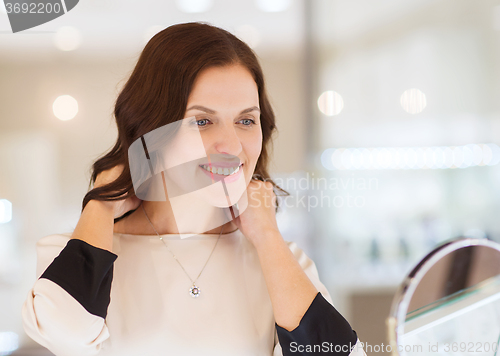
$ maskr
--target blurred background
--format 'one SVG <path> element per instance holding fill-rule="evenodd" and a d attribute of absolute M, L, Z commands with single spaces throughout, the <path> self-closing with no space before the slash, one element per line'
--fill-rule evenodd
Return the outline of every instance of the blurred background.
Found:
<path fill-rule="evenodd" d="M 271 174 L 275 181 L 292 194 L 282 201 L 278 221 L 285 240 L 295 241 L 316 262 L 321 280 L 328 288 L 337 309 L 348 319 L 361 341 L 374 345 L 387 342 L 385 321 L 396 288 L 411 268 L 437 244 L 460 235 L 500 240 L 500 196 L 500 0 L 181 0 L 177 1 L 129 0 L 83 0 L 64 16 L 29 30 L 13 34 L 3 4 L 0 0 L 0 355 L 51 355 L 24 335 L 20 309 L 35 280 L 35 241 L 47 235 L 73 231 L 80 216 L 82 199 L 87 192 L 92 162 L 111 147 L 117 135 L 112 113 L 114 101 L 132 70 L 144 45 L 155 33 L 172 24 L 193 21 L 206 21 L 234 33 L 254 49 L 262 64 L 278 124 Z"/>

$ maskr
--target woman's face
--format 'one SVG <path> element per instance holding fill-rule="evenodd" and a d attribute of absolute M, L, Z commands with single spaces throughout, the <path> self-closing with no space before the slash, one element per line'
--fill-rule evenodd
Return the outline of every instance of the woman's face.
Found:
<path fill-rule="evenodd" d="M 176 158 L 186 162 L 199 155 L 195 148 L 196 146 L 194 136 L 201 138 L 206 157 L 198 159 L 190 168 L 182 170 L 182 175 L 171 172 L 170 179 L 180 186 L 186 186 L 181 190 L 190 191 L 187 185 L 194 181 L 198 182 L 207 181 L 214 183 L 222 180 L 225 185 L 226 195 L 222 190 L 222 186 L 213 184 L 199 193 L 199 197 L 213 206 L 222 207 L 233 205 L 240 199 L 251 179 L 262 148 L 262 135 L 259 104 L 258 88 L 251 74 L 243 65 L 232 65 L 221 67 L 210 67 L 201 72 L 196 79 L 189 97 L 181 130 L 184 134 L 178 135 L 174 145 Z"/>

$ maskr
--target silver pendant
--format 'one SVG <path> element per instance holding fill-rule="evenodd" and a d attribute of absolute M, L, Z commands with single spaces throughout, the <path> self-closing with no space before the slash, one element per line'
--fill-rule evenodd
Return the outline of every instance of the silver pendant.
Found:
<path fill-rule="evenodd" d="M 195 298 L 198 297 L 199 297 L 200 293 L 200 288 L 198 288 L 194 283 L 193 285 L 190 289 L 189 291 L 191 296 Z"/>

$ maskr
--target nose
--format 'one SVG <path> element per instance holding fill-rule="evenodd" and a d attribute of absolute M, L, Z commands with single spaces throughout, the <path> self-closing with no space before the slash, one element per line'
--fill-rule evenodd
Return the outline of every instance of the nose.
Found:
<path fill-rule="evenodd" d="M 221 153 L 230 154 L 236 156 L 242 151 L 242 147 L 240 139 L 232 125 L 221 125 L 217 131 L 214 143 L 214 147 L 217 153 Z"/>

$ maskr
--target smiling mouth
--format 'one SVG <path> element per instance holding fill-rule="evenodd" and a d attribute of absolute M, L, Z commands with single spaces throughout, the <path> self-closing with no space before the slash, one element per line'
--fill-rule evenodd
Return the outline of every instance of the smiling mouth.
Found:
<path fill-rule="evenodd" d="M 210 166 L 206 165 L 200 165 L 201 168 L 205 170 L 214 174 L 217 174 L 226 176 L 230 176 L 236 174 L 240 169 L 243 164 L 238 165 L 240 166 L 221 168 L 223 167 L 214 167 L 210 168 Z"/>

